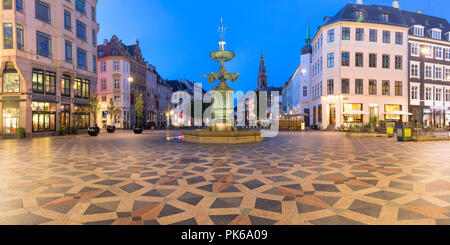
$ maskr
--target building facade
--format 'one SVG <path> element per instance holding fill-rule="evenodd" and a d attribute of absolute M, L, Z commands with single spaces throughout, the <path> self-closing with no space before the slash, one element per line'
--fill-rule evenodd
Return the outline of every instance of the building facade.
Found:
<path fill-rule="evenodd" d="M 404 17 L 409 27 L 409 44 L 408 48 L 409 58 L 409 109 L 412 114 L 412 121 L 416 123 L 418 127 L 435 127 L 437 128 L 450 127 L 450 25 L 446 19 L 426 15 L 419 11 L 415 13 L 414 12 L 402 11 Z"/>
<path fill-rule="evenodd" d="M 158 75 L 157 86 L 157 96 L 156 105 L 157 113 L 156 124 L 159 129 L 163 129 L 168 127 L 173 124 L 172 123 L 170 119 L 172 106 L 171 100 L 173 92 L 173 88 L 168 82 L 164 80 L 159 76 Z"/>
<path fill-rule="evenodd" d="M 310 123 L 321 129 L 329 129 L 333 130 L 355 124 L 366 125 L 370 123 L 377 123 L 381 120 L 394 121 L 408 121 L 408 90 L 407 63 L 408 58 L 407 47 L 408 27 L 396 2 L 391 6 L 365 5 L 359 0 L 359 4 L 346 4 L 334 17 L 324 17 L 324 25 L 320 27 L 312 42 L 311 81 L 310 85 L 311 111 Z"/>
<path fill-rule="evenodd" d="M 131 57 L 125 45 L 124 46 L 117 36 L 113 36 L 110 41 L 104 40 L 103 44 L 98 46 L 98 79 L 97 90 L 98 98 L 100 101 L 100 110 L 97 118 L 99 127 L 105 128 L 110 125 L 116 126 L 118 128 L 130 128 L 131 122 L 131 107 L 130 103 L 131 97 L 131 89 L 132 77 L 130 71 L 130 61 Z M 117 110 L 112 117 L 111 113 L 108 109 L 112 99 L 114 106 Z"/>
<path fill-rule="evenodd" d="M 9 137 L 16 135 L 19 128 L 23 128 L 28 136 L 44 136 L 56 134 L 63 125 L 69 133 L 71 126 L 76 126 L 83 130 L 94 124 L 89 111 L 89 99 L 94 95 L 97 82 L 97 34 L 100 28 L 96 20 L 96 10 L 97 0 L 81 0 L 77 1 L 49 0 L 23 1 L 2 0 L 0 21 L 2 25 L 2 43 L 0 51 L 0 136 Z"/>
<path fill-rule="evenodd" d="M 148 125 L 155 126 L 156 128 L 157 120 L 157 105 L 158 100 L 157 95 L 158 95 L 157 86 L 157 82 L 159 74 L 157 73 L 156 68 L 155 66 L 148 64 L 147 65 L 147 72 L 146 70 L 147 76 L 146 80 L 147 84 L 146 85 L 148 101 L 148 106 L 147 104 L 148 111 L 146 121 Z"/>

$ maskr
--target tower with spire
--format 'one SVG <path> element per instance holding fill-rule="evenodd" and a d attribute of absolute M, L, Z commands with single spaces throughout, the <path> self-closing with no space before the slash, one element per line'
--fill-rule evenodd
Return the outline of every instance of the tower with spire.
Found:
<path fill-rule="evenodd" d="M 260 65 L 259 69 L 257 82 L 258 84 L 258 90 L 262 90 L 267 89 L 268 85 L 268 79 L 265 66 L 264 55 L 262 50 L 261 57 Z"/>

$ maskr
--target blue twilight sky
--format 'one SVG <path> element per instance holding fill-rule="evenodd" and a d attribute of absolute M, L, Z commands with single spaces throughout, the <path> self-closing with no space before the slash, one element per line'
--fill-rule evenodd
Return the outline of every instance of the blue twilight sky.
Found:
<path fill-rule="evenodd" d="M 206 79 L 200 75 L 218 70 L 219 65 L 209 58 L 209 53 L 218 49 L 219 36 L 217 30 L 222 16 L 228 31 L 226 37 L 227 44 L 226 49 L 236 52 L 236 58 L 227 64 L 228 71 L 241 73 L 238 83 L 233 84 L 233 89 L 247 91 L 256 88 L 261 49 L 264 51 L 269 86 L 282 86 L 294 72 L 299 63 L 300 51 L 304 44 L 308 15 L 311 21 L 311 35 L 315 34 L 318 26 L 322 24 L 323 17 L 327 15 L 332 16 L 347 3 L 355 3 L 357 0 L 100 0 L 97 7 L 98 22 L 100 23 L 99 43 L 115 34 L 127 44 L 133 44 L 139 38 L 143 55 L 148 62 L 156 66 L 163 78 L 168 79 L 186 78 L 192 81 L 202 82 L 205 89 L 210 89 Z M 401 9 L 410 11 L 423 10 L 423 13 L 450 19 L 450 0 L 400 0 Z M 364 4 L 391 5 L 393 0 L 363 0 Z"/>

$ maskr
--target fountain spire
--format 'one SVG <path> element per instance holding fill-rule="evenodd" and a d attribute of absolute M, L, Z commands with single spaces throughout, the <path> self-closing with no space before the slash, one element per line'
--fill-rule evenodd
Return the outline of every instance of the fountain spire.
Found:
<path fill-rule="evenodd" d="M 221 24 L 218 29 L 219 34 L 220 38 L 219 47 L 220 45 L 220 50 L 224 50 L 224 46 L 226 45 L 225 39 L 226 31 L 227 30 L 223 23 L 223 18 L 221 18 Z"/>

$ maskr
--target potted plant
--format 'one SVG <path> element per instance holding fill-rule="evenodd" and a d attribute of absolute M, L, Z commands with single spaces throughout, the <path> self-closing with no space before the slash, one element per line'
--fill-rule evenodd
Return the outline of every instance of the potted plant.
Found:
<path fill-rule="evenodd" d="M 108 125 L 107 128 L 107 132 L 110 133 L 114 133 L 116 129 L 116 128 L 113 124 L 113 119 L 115 116 L 116 115 L 120 113 L 119 109 L 116 107 L 112 98 L 110 98 L 110 101 L 108 107 L 108 115 L 110 119 L 111 125 Z"/>
<path fill-rule="evenodd" d="M 135 104 L 136 117 L 137 119 L 136 124 L 133 128 L 134 133 L 137 134 L 142 134 L 143 130 L 142 123 L 143 111 L 143 107 L 144 101 L 141 93 L 136 99 Z"/>
<path fill-rule="evenodd" d="M 78 133 L 78 127 L 77 126 L 73 126 L 72 129 L 72 133 L 73 135 L 77 135 Z"/>
<path fill-rule="evenodd" d="M 23 128 L 18 128 L 18 138 L 20 139 L 24 139 L 25 137 L 25 129 Z"/>
<path fill-rule="evenodd" d="M 93 114 L 94 122 L 94 127 L 89 127 L 88 130 L 88 134 L 91 136 L 98 136 L 100 129 L 97 124 L 97 115 L 99 111 L 100 107 L 99 102 L 97 94 L 95 97 L 91 98 L 90 99 L 90 104 L 89 109 L 92 114 Z"/>
<path fill-rule="evenodd" d="M 60 136 L 64 136 L 66 133 L 66 127 L 64 126 L 60 126 L 59 130 L 59 134 Z"/>

